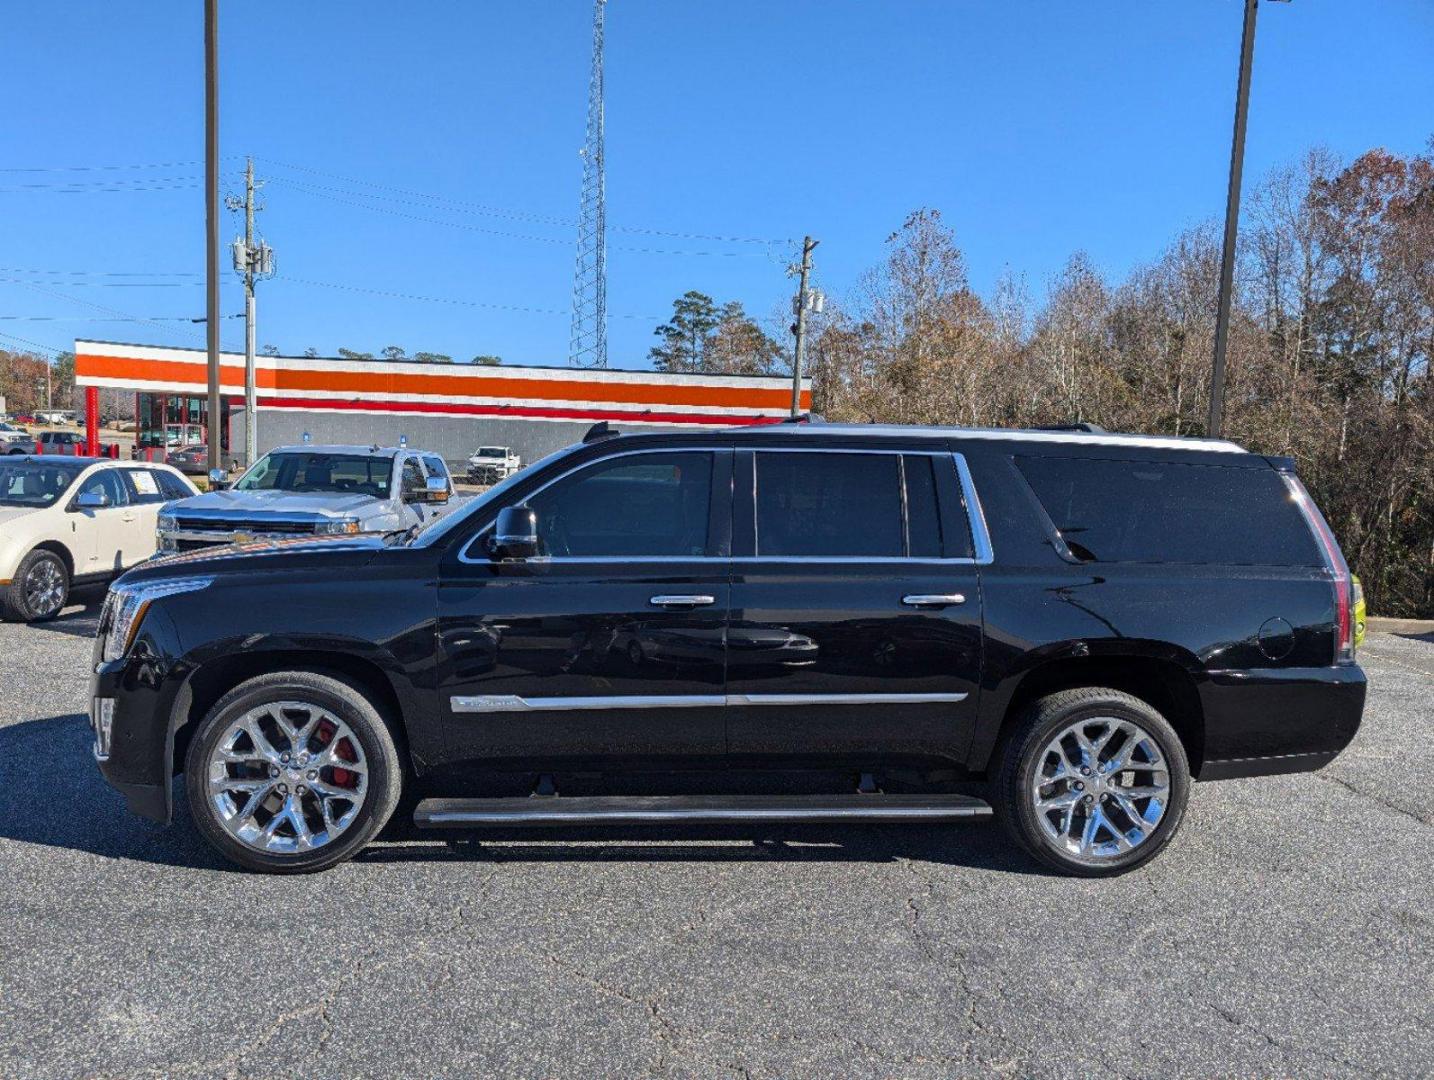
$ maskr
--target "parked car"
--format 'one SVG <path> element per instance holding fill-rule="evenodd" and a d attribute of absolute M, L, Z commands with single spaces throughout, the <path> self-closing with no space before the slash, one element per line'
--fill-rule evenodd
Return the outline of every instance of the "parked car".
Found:
<path fill-rule="evenodd" d="M 47 430 L 39 433 L 36 437 L 41 453 L 64 453 L 73 454 L 86 444 L 86 435 L 77 432 L 67 431 Z"/>
<path fill-rule="evenodd" d="M 165 458 L 165 463 L 188 475 L 206 476 L 208 472 L 208 449 L 206 445 L 194 445 L 175 450 L 167 454 Z"/>
<path fill-rule="evenodd" d="M 477 449 L 468 459 L 466 478 L 470 483 L 488 485 L 495 484 L 520 470 L 522 466 L 521 458 L 508 447 L 486 446 Z"/>
<path fill-rule="evenodd" d="M 56 456 L 0 458 L 0 616 L 12 621 L 38 621 L 54 617 L 64 606 L 72 586 L 102 583 L 155 554 L 155 523 L 161 503 L 197 493 L 192 483 L 167 466 Z"/>
<path fill-rule="evenodd" d="M 603 426 L 415 534 L 281 541 L 157 559 L 115 583 L 100 621 L 90 692 L 98 767 L 138 814 L 170 821 L 172 775 L 182 771 L 191 815 L 203 837 L 229 860 L 263 872 L 319 871 L 354 855 L 376 835 L 409 790 L 415 825 L 425 829 L 671 822 L 952 822 L 995 814 L 1013 839 L 1049 868 L 1080 876 L 1113 875 L 1147 863 L 1172 840 L 1193 782 L 1316 769 L 1333 760 L 1357 733 L 1366 681 L 1354 658 L 1351 580 L 1338 545 L 1287 460 L 1247 453 L 1231 442 L 1094 433 L 811 424 L 609 437 Z"/>
<path fill-rule="evenodd" d="M 159 522 L 161 551 L 174 552 L 254 540 L 309 535 L 384 533 L 423 525 L 442 514 L 454 493 L 452 482 L 442 458 L 435 454 L 403 448 L 304 445 L 278 448 L 263 456 L 227 490 L 215 490 L 164 509 Z"/>
<path fill-rule="evenodd" d="M 37 452 L 38 446 L 36 439 L 24 429 L 7 422 L 0 422 L 0 454 L 7 455 L 17 455 L 32 454 Z"/>

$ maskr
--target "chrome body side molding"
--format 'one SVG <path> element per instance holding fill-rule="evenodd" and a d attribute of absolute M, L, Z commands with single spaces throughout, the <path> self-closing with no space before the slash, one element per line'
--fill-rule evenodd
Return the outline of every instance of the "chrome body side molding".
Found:
<path fill-rule="evenodd" d="M 669 708 L 703 708 L 731 706 L 875 705 L 952 703 L 964 700 L 968 695 L 964 693 L 892 693 L 888 694 L 774 694 L 680 695 L 622 695 L 526 698 L 518 695 L 493 695 L 453 696 L 450 701 L 452 711 L 459 714 Z"/>

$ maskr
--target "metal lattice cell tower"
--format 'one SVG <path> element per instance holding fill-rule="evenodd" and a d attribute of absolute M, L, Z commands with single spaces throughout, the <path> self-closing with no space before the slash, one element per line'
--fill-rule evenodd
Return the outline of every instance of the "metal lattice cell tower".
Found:
<path fill-rule="evenodd" d="M 604 134 L 604 15 L 606 0 L 595 0 L 592 59 L 585 138 L 576 266 L 574 282 L 569 361 L 571 366 L 607 368 L 606 258 Z"/>

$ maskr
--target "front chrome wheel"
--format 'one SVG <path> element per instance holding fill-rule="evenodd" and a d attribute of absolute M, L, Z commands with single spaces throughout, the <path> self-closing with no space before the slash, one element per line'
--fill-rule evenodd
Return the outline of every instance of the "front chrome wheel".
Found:
<path fill-rule="evenodd" d="M 348 724 L 331 710 L 303 700 L 283 700 L 253 707 L 226 726 L 210 754 L 207 775 L 208 807 L 225 831 L 248 848 L 268 854 L 302 854 L 327 846 L 343 834 L 358 817 L 368 793 L 368 766 L 360 741 Z"/>
<path fill-rule="evenodd" d="M 63 605 L 66 593 L 63 567 L 54 558 L 44 557 L 35 562 L 25 579 L 24 585 L 26 606 L 33 618 L 47 618 L 57 613 Z"/>
<path fill-rule="evenodd" d="M 1170 768 L 1156 739 L 1140 725 L 1124 717 L 1096 716 L 1072 722 L 1050 739 L 1040 754 L 1028 790 L 1044 842 L 1065 857 L 1093 863 L 1119 858 L 1148 842 L 1164 818 L 1171 799 Z"/>

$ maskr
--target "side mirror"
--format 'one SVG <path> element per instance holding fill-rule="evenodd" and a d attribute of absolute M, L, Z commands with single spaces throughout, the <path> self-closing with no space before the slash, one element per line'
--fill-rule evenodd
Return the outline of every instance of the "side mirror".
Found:
<path fill-rule="evenodd" d="M 223 469 L 214 469 L 209 471 L 208 476 L 211 490 L 223 490 L 228 487 L 227 475 Z"/>
<path fill-rule="evenodd" d="M 403 488 L 402 496 L 403 502 L 416 503 L 446 503 L 449 499 L 450 495 L 447 482 L 437 477 L 427 477 L 423 487 L 407 485 Z"/>
<path fill-rule="evenodd" d="M 109 499 L 105 493 L 98 491 L 87 491 L 78 495 L 74 504 L 77 510 L 91 510 L 104 508 L 110 505 Z"/>
<path fill-rule="evenodd" d="M 536 556 L 540 552 L 536 512 L 528 506 L 514 506 L 500 510 L 489 546 L 490 554 L 497 559 L 524 559 Z"/>

